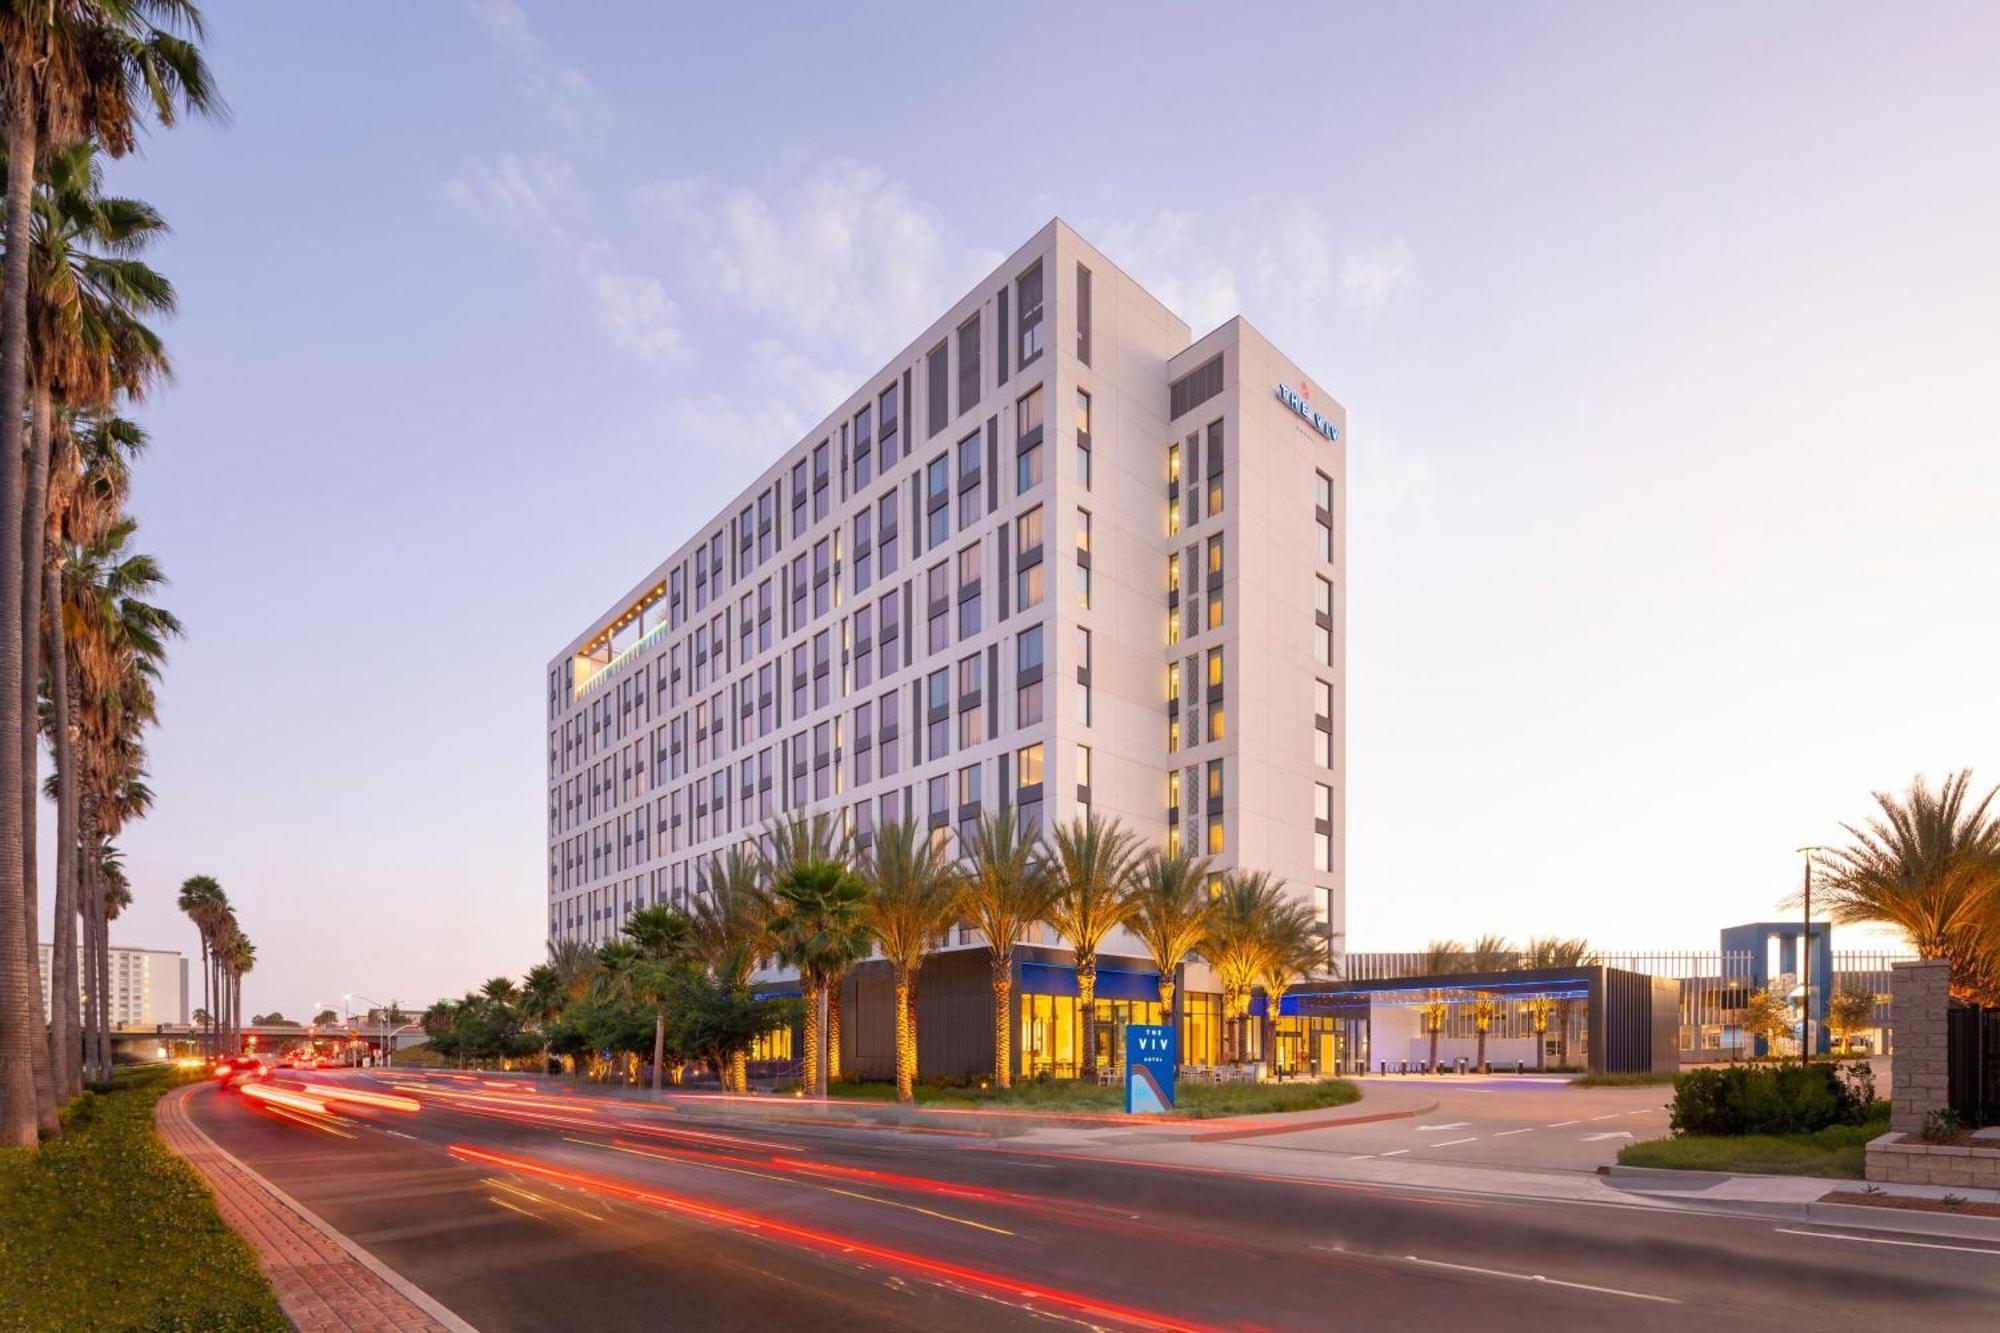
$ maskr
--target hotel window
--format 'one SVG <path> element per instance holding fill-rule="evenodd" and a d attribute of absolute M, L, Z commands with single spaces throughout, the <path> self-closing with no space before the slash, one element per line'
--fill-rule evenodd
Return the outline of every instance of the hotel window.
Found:
<path fill-rule="evenodd" d="M 760 494 L 757 504 L 757 551 L 759 565 L 769 559 L 774 550 L 773 498 L 771 489 L 767 489 Z"/>
<path fill-rule="evenodd" d="M 822 441 L 815 448 L 812 455 L 813 467 L 813 509 L 815 521 L 824 520 L 830 511 L 830 441 Z"/>
<path fill-rule="evenodd" d="M 1178 418 L 1223 391 L 1223 367 L 1222 354 L 1218 352 L 1214 357 L 1170 385 L 1170 418 Z"/>
<path fill-rule="evenodd" d="M 1089 609 L 1091 602 L 1091 515 L 1088 510 L 1077 509 L 1077 556 L 1075 570 L 1077 593 L 1077 604 L 1080 609 Z"/>
<path fill-rule="evenodd" d="M 1170 594 L 1177 593 L 1180 589 L 1180 555 L 1176 553 L 1167 556 L 1167 590 Z"/>
<path fill-rule="evenodd" d="M 958 636 L 962 641 L 979 633 L 981 619 L 980 547 L 976 544 L 962 549 L 958 555 Z"/>
<path fill-rule="evenodd" d="M 1087 490 L 1091 487 L 1092 470 L 1091 396 L 1080 388 L 1077 393 L 1075 431 L 1076 441 L 1076 480 Z"/>
<path fill-rule="evenodd" d="M 1017 785 L 1021 788 L 1040 787 L 1044 779 L 1044 752 L 1041 742 L 1020 748 L 1016 753 L 1018 781 Z"/>
<path fill-rule="evenodd" d="M 802 552 L 793 558 L 790 569 L 791 589 L 791 628 L 795 629 L 806 621 L 806 599 L 808 592 L 807 569 L 807 556 Z M 696 684 L 702 683 L 697 677 Z"/>
<path fill-rule="evenodd" d="M 899 405 L 897 385 L 892 382 L 878 397 L 880 469 L 884 474 L 895 464 L 898 454 Z"/>
<path fill-rule="evenodd" d="M 1316 488 L 1315 499 L 1318 557 L 1323 564 L 1334 562 L 1333 499 L 1333 482 L 1325 473 L 1316 473 Z"/>
<path fill-rule="evenodd" d="M 853 519 L 853 571 L 854 591 L 858 593 L 866 591 L 873 581 L 872 511 L 865 506 Z"/>
<path fill-rule="evenodd" d="M 898 665 L 895 649 L 900 639 L 900 616 L 901 598 L 892 590 L 877 603 L 877 615 L 880 629 L 881 659 L 881 676 L 893 675 Z"/>
<path fill-rule="evenodd" d="M 807 508 L 807 463 L 803 458 L 793 465 L 791 480 L 792 524 L 792 535 L 794 539 L 803 536 L 808 526 Z"/>
<path fill-rule="evenodd" d="M 880 774 L 885 779 L 894 776 L 900 769 L 899 727 L 896 694 L 892 692 L 880 696 L 877 711 L 879 724 L 878 747 Z M 885 819 L 894 819 L 889 813 L 885 804 Z"/>
<path fill-rule="evenodd" d="M 949 455 L 940 455 L 928 464 L 926 474 L 926 496 L 925 503 L 927 519 L 926 549 L 932 549 L 944 543 L 948 538 L 950 530 L 949 496 L 950 464 Z"/>
<path fill-rule="evenodd" d="M 873 478 L 872 455 L 871 408 L 864 404 L 853 419 L 853 439 L 852 454 L 854 477 L 854 484 L 857 489 L 867 486 Z"/>
<path fill-rule="evenodd" d="M 944 668 L 929 674 L 926 681 L 926 759 L 936 759 L 949 753 L 950 736 L 949 686 L 951 673 Z"/>
<path fill-rule="evenodd" d="M 1169 716 L 1167 730 L 1167 742 L 1166 746 L 1168 753 L 1177 753 L 1180 747 L 1181 728 L 1179 716 Z"/>
<path fill-rule="evenodd" d="M 813 638 L 814 660 L 814 707 L 825 707 L 830 701 L 830 633 L 822 630 Z"/>
<path fill-rule="evenodd" d="M 892 492 L 880 498 L 877 507 L 876 533 L 879 556 L 880 575 L 885 579 L 894 574 L 898 566 L 898 510 L 896 493 Z"/>
<path fill-rule="evenodd" d="M 944 774 L 930 777 L 927 784 L 928 823 L 932 829 L 944 829 L 949 823 L 950 778 Z"/>
<path fill-rule="evenodd" d="M 1315 609 L 1314 646 L 1316 661 L 1322 665 L 1332 665 L 1334 653 L 1334 630 L 1333 626 L 1334 590 L 1332 582 L 1325 578 L 1316 576 L 1317 591 Z"/>
<path fill-rule="evenodd" d="M 1039 261 L 1018 278 L 1016 284 L 1016 303 L 1018 311 L 1018 367 L 1025 367 L 1039 356 L 1043 348 L 1043 271 Z"/>
<path fill-rule="evenodd" d="M 1037 625 L 1021 632 L 1016 637 L 1017 673 L 1040 669 L 1044 663 L 1043 638 L 1043 626 Z"/>
<path fill-rule="evenodd" d="M 856 741 L 853 760 L 854 781 L 857 786 L 872 782 L 874 737 L 873 730 L 873 704 L 861 703 L 854 710 L 853 734 Z"/>
<path fill-rule="evenodd" d="M 1223 422 L 1219 420 L 1208 424 L 1206 448 L 1208 477 L 1207 484 L 1206 514 L 1212 516 L 1221 512 L 1224 506 L 1223 461 Z"/>
<path fill-rule="evenodd" d="M 854 683 L 856 688 L 865 688 L 873 683 L 874 673 L 873 668 L 872 611 L 870 607 L 863 606 L 856 609 L 853 620 L 854 647 L 853 651 Z"/>
<path fill-rule="evenodd" d="M 1043 481 L 1042 442 L 1044 420 L 1042 390 L 1038 386 L 1017 401 L 1017 494 L 1025 494 Z"/>
<path fill-rule="evenodd" d="M 983 515 L 981 500 L 982 479 L 981 456 L 981 436 L 977 431 L 960 440 L 957 447 L 959 526 L 961 531 L 971 526 Z"/>
<path fill-rule="evenodd" d="M 830 540 L 822 537 L 813 547 L 813 614 L 815 618 L 825 614 L 831 604 L 831 563 Z"/>
<path fill-rule="evenodd" d="M 937 652 L 948 646 L 950 637 L 950 610 L 947 563 L 940 562 L 928 570 L 926 576 L 927 617 L 927 652 Z"/>
<path fill-rule="evenodd" d="M 1218 811 L 1207 814 L 1207 824 L 1206 851 L 1208 855 L 1222 855 L 1225 849 L 1223 817 Z"/>
<path fill-rule="evenodd" d="M 1091 678 L 1092 643 L 1091 632 L 1088 628 L 1077 627 L 1079 655 L 1076 684 L 1076 709 L 1079 725 L 1088 726 L 1092 724 L 1092 701 Z"/>
<path fill-rule="evenodd" d="M 1077 333 L 1076 354 L 1079 361 L 1086 365 L 1091 364 L 1091 271 L 1081 264 L 1076 266 Z"/>
<path fill-rule="evenodd" d="M 1038 725 L 1046 719 L 1043 704 L 1043 682 L 1038 679 L 1017 686 L 1016 727 L 1023 728 Z"/>
<path fill-rule="evenodd" d="M 1212 699 L 1218 700 L 1224 684 L 1224 669 L 1223 648 L 1210 648 L 1207 653 L 1207 680 Z"/>
<path fill-rule="evenodd" d="M 1331 853 L 1332 793 L 1331 788 L 1324 784 L 1314 784 L 1314 819 L 1315 823 L 1314 852 L 1315 870 L 1322 872 L 1330 871 L 1332 857 Z"/>
<path fill-rule="evenodd" d="M 981 390 L 980 383 L 981 359 L 980 316 L 976 314 L 958 329 L 957 411 L 962 414 L 978 403 Z"/>
<path fill-rule="evenodd" d="M 951 418 L 949 399 L 950 384 L 949 369 L 949 340 L 937 344 L 926 356 L 927 436 L 934 436 L 947 426 Z"/>
<path fill-rule="evenodd" d="M 1226 739 L 1226 711 L 1223 704 L 1218 701 L 1209 704 L 1207 718 L 1207 740 L 1212 742 Z"/>
<path fill-rule="evenodd" d="M 1178 660 L 1168 663 L 1166 670 L 1165 689 L 1165 697 L 1170 702 L 1178 700 L 1180 695 L 1181 666 Z"/>
<path fill-rule="evenodd" d="M 1224 765 L 1222 760 L 1211 760 L 1206 764 L 1205 775 L 1205 805 L 1209 811 L 1220 811 L 1223 806 L 1223 787 Z"/>
<path fill-rule="evenodd" d="M 758 614 L 758 651 L 768 651 L 773 645 L 773 581 L 767 578 L 760 583 L 757 596 Z"/>
<path fill-rule="evenodd" d="M 1091 787 L 1092 757 L 1089 745 L 1078 743 L 1075 748 L 1077 773 L 1076 782 L 1080 791 L 1086 791 Z"/>
<path fill-rule="evenodd" d="M 1179 500 L 1179 483 L 1181 468 L 1181 446 L 1177 443 L 1168 445 L 1168 467 L 1167 531 L 1169 535 L 1177 534 L 1180 530 L 1182 522 L 1181 506 Z"/>
<path fill-rule="evenodd" d="M 959 660 L 957 671 L 957 686 L 959 713 L 958 744 L 961 751 L 970 748 L 983 740 L 984 713 L 983 708 L 983 658 L 977 653 Z"/>
<path fill-rule="evenodd" d="M 1223 537 L 1219 534 L 1207 538 L 1206 553 L 1207 582 L 1205 628 L 1218 629 L 1224 622 L 1224 595 L 1222 583 L 1224 568 L 1224 556 Z"/>
<path fill-rule="evenodd" d="M 1333 766 L 1333 687 L 1328 681 L 1315 680 L 1316 707 L 1314 738 L 1316 767 L 1330 770 Z"/>

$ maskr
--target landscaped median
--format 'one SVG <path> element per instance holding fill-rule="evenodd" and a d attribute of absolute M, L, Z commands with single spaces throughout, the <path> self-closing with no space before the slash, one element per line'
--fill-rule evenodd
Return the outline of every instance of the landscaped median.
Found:
<path fill-rule="evenodd" d="M 208 1189 L 194 1171 L 163 1144 L 154 1132 L 154 1104 L 180 1080 L 170 1068 L 123 1070 L 110 1090 L 84 1093 L 65 1113 L 65 1134 L 34 1151 L 0 1150 L 0 1324 L 13 1329 L 138 1328 L 169 1330 L 285 1330 L 290 1328 L 251 1249 L 223 1220 Z"/>
<path fill-rule="evenodd" d="M 1121 1115 L 1125 1097 L 1122 1087 L 1072 1080 L 1029 1080 L 1004 1088 L 989 1084 L 919 1083 L 914 1090 L 919 1108 L 968 1108 L 1041 1114 Z M 1198 1119 L 1287 1113 L 1343 1106 L 1359 1100 L 1360 1090 L 1345 1080 L 1323 1080 L 1314 1082 L 1216 1084 L 1185 1082 L 1178 1084 L 1173 1119 Z M 831 1096 L 863 1102 L 894 1102 L 895 1084 L 882 1082 L 836 1082 L 829 1087 Z"/>

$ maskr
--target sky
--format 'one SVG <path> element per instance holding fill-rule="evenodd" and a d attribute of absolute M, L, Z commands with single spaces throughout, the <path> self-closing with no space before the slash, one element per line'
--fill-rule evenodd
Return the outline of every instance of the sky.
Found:
<path fill-rule="evenodd" d="M 1713 948 L 1718 927 L 1771 915 L 1798 877 L 1800 844 L 1836 841 L 1878 791 L 1965 766 L 1999 782 L 2000 497 L 2000 12 L 1989 6 L 1116 5 L 700 7 L 495 1 L 314 7 L 208 0 L 209 53 L 233 116 L 153 134 L 109 182 L 160 207 L 176 231 L 152 258 L 178 285 L 183 313 L 165 329 L 178 380 L 139 411 L 155 439 L 132 502 L 188 633 L 174 651 L 151 749 L 156 809 L 122 838 L 135 893 L 116 942 L 195 951 L 173 899 L 189 873 L 216 874 L 260 952 L 245 1004 L 295 1015 L 350 995 L 419 1006 L 540 960 L 545 906 L 543 670 L 548 658 L 1005 254 L 1059 214 L 1202 331 L 1241 311 L 1349 410 L 1348 947 L 1419 948 L 1436 933 L 1583 934 L 1607 949 Z"/>

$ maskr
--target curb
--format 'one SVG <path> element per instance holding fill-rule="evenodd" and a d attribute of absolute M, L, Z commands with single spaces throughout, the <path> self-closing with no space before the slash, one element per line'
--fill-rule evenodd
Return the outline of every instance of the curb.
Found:
<path fill-rule="evenodd" d="M 1708 1192 L 1733 1179 L 1788 1181 L 1811 1179 L 1831 1189 L 1860 1186 L 1863 1182 L 1808 1177 L 1613 1166 L 1601 1177 L 1618 1189 L 1666 1204 L 1682 1204 L 1857 1229 L 2000 1242 L 2000 1219 L 1807 1200 L 1767 1200 L 1708 1196 Z"/>
<path fill-rule="evenodd" d="M 224 1148 L 196 1124 L 185 1105 L 200 1085 L 193 1085 L 168 1094 L 156 1106 L 156 1124 L 171 1118 L 174 1130 L 198 1141 L 202 1151 L 212 1154 L 240 1174 L 248 1184 L 264 1193 L 270 1201 L 332 1244 L 418 1312 L 451 1333 L 479 1333 L 474 1326 L 435 1300 Z M 191 1166 L 223 1203 L 210 1167 L 184 1151 L 165 1134 L 159 1135 L 163 1143 Z M 296 1327 L 321 1327 L 321 1320 L 305 1318 L 281 1289 L 279 1303 Z M 245 1235 L 268 1274 L 280 1263 L 291 1262 L 271 1254 L 256 1238 Z M 226 1218 L 234 1229 L 244 1234 L 234 1219 Z"/>
<path fill-rule="evenodd" d="M 1407 1110 L 1341 1117 L 1333 1117 L 1302 1123 L 1267 1125 L 1199 1132 L 1184 1136 L 1186 1141 L 1198 1143 L 1215 1142 L 1280 1135 L 1413 1118 L 1437 1110 L 1438 1103 L 1434 1100 Z"/>

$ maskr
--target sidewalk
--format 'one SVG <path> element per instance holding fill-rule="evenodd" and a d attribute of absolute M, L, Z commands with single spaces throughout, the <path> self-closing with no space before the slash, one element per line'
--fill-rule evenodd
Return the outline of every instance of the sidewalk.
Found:
<path fill-rule="evenodd" d="M 302 1333 L 477 1333 L 471 1326 L 439 1305 L 222 1148 L 193 1123 L 186 1102 L 197 1089 L 190 1086 L 164 1097 L 156 1108 L 156 1128 L 162 1140 L 200 1173 L 214 1192 L 222 1217 L 252 1245 L 286 1315 Z"/>
<path fill-rule="evenodd" d="M 1656 1200 L 1746 1210 L 1831 1224 L 2000 1242 L 2000 1218 L 1857 1203 L 1824 1201 L 1829 1194 L 1864 1195 L 1886 1199 L 1962 1200 L 1973 1203 L 2000 1204 L 2000 1190 L 1866 1182 L 1852 1179 L 1730 1173 L 1614 1166 L 1603 1177 L 1613 1189 Z"/>

